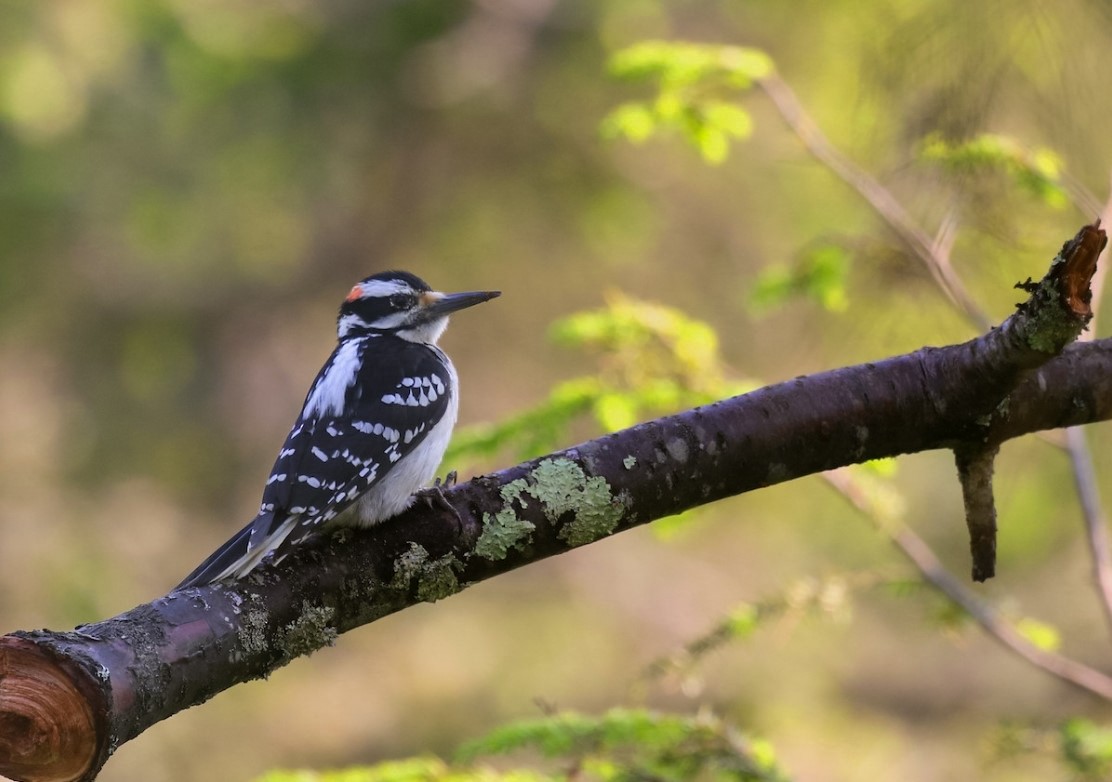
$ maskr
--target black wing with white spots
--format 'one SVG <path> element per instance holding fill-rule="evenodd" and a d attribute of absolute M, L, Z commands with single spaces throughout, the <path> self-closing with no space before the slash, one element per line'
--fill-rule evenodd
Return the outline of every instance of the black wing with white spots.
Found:
<path fill-rule="evenodd" d="M 321 370 L 307 396 L 300 415 L 280 451 L 265 488 L 258 516 L 185 579 L 179 588 L 246 573 L 272 551 L 276 559 L 376 487 L 390 471 L 423 443 L 435 425 L 452 411 L 450 365 L 437 347 L 415 344 L 390 335 L 377 335 L 342 341 Z M 366 350 L 373 350 L 374 361 L 364 361 Z M 407 497 L 418 485 L 401 488 Z"/>

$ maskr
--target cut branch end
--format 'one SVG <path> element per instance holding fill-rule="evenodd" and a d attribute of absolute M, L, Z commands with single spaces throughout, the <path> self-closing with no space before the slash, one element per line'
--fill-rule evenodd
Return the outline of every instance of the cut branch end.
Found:
<path fill-rule="evenodd" d="M 1091 281 L 1096 272 L 1098 259 L 1107 242 L 1106 232 L 1101 229 L 1099 217 L 1093 224 L 1082 227 L 1078 233 L 1063 249 L 1062 255 L 1064 259 L 1059 271 L 1060 290 L 1063 304 L 1078 318 L 1086 322 L 1092 317 L 1091 304 L 1092 300 Z"/>
<path fill-rule="evenodd" d="M 0 637 L 0 758 L 4 759 L 2 774 L 23 782 L 73 782 L 87 778 L 98 756 L 97 731 L 89 700 L 76 681 L 70 664 L 56 660 L 40 646 L 17 636 Z"/>

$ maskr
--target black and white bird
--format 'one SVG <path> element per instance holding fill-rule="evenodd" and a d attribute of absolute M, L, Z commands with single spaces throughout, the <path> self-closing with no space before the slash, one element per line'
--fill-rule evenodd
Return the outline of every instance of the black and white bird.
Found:
<path fill-rule="evenodd" d="M 303 540 L 351 508 L 343 521 L 369 526 L 396 515 L 411 506 L 415 492 L 432 479 L 451 437 L 458 410 L 458 379 L 451 360 L 436 344 L 448 324 L 448 314 L 500 296 L 499 291 L 478 291 L 447 294 L 433 291 L 423 280 L 407 272 L 394 271 L 372 275 L 354 286 L 340 307 L 337 326 L 338 344 L 315 379 L 267 481 L 257 517 L 195 569 L 177 588 L 196 586 L 246 575 L 270 555 L 276 563 Z"/>

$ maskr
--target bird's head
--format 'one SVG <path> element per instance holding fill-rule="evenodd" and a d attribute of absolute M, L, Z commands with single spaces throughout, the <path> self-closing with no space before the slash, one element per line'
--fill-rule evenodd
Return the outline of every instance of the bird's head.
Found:
<path fill-rule="evenodd" d="M 338 340 L 371 334 L 393 334 L 415 343 L 434 344 L 447 326 L 449 313 L 487 301 L 500 295 L 500 291 L 477 291 L 454 293 L 434 292 L 427 283 L 411 273 L 399 271 L 389 271 L 367 277 L 353 287 L 340 307 L 337 328 Z"/>

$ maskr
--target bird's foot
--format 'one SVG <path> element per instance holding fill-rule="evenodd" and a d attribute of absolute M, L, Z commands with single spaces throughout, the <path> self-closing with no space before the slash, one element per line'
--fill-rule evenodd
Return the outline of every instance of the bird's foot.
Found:
<path fill-rule="evenodd" d="M 446 475 L 442 482 L 438 476 L 435 480 L 433 486 L 420 492 L 419 495 L 426 504 L 430 510 L 439 510 L 447 512 L 455 520 L 456 536 L 462 538 L 465 532 L 465 524 L 458 511 L 449 501 L 444 493 L 444 490 L 455 486 L 457 481 L 457 473 L 453 470 Z"/>

